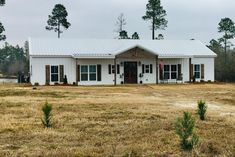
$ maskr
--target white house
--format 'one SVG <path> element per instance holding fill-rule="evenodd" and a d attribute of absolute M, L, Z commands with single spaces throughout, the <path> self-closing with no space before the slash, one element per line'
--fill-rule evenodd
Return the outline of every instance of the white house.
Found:
<path fill-rule="evenodd" d="M 195 40 L 114 40 L 103 40 L 99 39 L 95 40 L 91 39 L 82 40 L 72 39 L 29 39 L 30 63 L 30 76 L 32 84 L 37 83 L 41 85 L 63 83 L 64 76 L 66 75 L 69 84 L 88 85 L 105 85 L 128 84 L 150 84 L 167 82 L 171 83 L 182 82 L 190 82 L 194 78 L 198 81 L 214 81 L 214 60 L 217 55 L 199 41 Z"/>

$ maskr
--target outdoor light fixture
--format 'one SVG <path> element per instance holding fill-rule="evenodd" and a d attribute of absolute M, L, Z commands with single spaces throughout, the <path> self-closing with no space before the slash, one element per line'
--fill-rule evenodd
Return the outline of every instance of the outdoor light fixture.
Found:
<path fill-rule="evenodd" d="M 139 60 L 138 65 L 141 66 L 141 61 L 140 62 Z"/>
<path fill-rule="evenodd" d="M 123 62 L 120 62 L 120 65 L 123 66 Z"/>

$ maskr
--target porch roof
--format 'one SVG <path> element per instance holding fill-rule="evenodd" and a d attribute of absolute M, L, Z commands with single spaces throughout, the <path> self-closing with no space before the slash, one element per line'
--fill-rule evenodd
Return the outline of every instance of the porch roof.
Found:
<path fill-rule="evenodd" d="M 41 39 L 29 38 L 29 50 L 31 56 L 70 56 L 76 58 L 115 58 L 116 55 L 123 53 L 132 48 L 138 47 L 159 56 L 159 58 L 176 58 L 201 57 L 216 57 L 216 54 L 199 41 L 197 40 L 123 40 L 113 39 L 109 40 L 105 39 Z"/>

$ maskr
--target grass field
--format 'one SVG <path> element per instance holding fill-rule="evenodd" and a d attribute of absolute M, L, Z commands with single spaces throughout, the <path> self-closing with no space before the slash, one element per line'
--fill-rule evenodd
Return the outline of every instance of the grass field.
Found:
<path fill-rule="evenodd" d="M 156 156 L 162 157 L 173 156 L 226 156 L 230 157 L 235 155 L 235 84 L 199 84 L 195 85 L 153 85 L 105 87 L 61 87 L 57 86 L 49 87 L 39 87 L 35 90 L 30 87 L 15 85 L 0 85 L 0 156 L 38 156 L 59 157 L 65 156 L 118 157 L 127 156 L 132 153 L 132 157 L 139 156 L 153 157 Z M 196 120 L 196 125 L 195 132 L 199 135 L 200 139 L 199 143 L 192 152 L 186 152 L 182 150 L 179 145 L 179 139 L 174 130 L 174 124 L 177 117 L 182 116 L 183 111 L 188 111 L 192 113 Z M 44 129 L 41 122 L 42 113 L 41 109 L 46 100 L 53 105 L 53 127 L 50 129 Z M 197 101 L 201 99 L 206 100 L 208 107 L 208 113 L 205 121 L 201 122 L 196 114 Z"/>

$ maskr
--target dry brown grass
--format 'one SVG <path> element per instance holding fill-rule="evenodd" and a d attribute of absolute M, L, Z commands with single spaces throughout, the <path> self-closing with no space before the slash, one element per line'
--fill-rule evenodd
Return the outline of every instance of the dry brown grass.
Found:
<path fill-rule="evenodd" d="M 50 157 L 71 156 L 123 156 L 132 153 L 136 156 L 147 156 L 147 157 L 160 156 L 233 156 L 235 152 L 235 84 L 200 84 L 196 85 L 155 85 L 143 86 L 91 87 L 37 87 L 37 90 L 33 90 L 32 87 L 27 87 L 15 85 L 0 85 L 0 156 L 46 156 Z M 191 152 L 186 152 L 180 149 L 179 140 L 174 130 L 174 124 L 177 117 L 181 116 L 183 111 L 190 111 L 196 118 L 196 132 L 200 137 L 200 141 L 197 147 Z M 54 126 L 50 129 L 44 129 L 41 123 L 42 114 L 41 109 L 46 100 L 53 105 L 53 120 Z M 195 112 L 198 99 L 206 100 L 208 107 L 207 119 L 204 122 L 200 121 Z"/>

